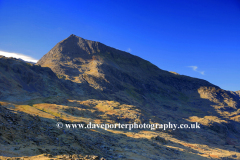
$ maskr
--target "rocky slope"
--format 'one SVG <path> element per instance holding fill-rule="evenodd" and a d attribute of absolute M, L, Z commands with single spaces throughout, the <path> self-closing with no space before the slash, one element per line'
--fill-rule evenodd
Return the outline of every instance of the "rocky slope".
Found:
<path fill-rule="evenodd" d="M 147 91 L 155 92 L 159 92 L 167 87 L 171 87 L 178 90 L 188 90 L 197 89 L 201 86 L 212 86 L 219 88 L 206 81 L 184 76 L 177 75 L 160 69 L 149 62 L 131 54 L 109 47 L 99 42 L 92 41 L 81 38 L 71 34 L 71 36 L 60 42 L 37 62 L 38 65 L 51 68 L 53 72 L 65 78 L 77 83 L 81 83 L 88 82 L 93 88 L 111 92 L 109 93 L 120 91 L 130 87 L 126 85 L 132 86 L 139 93 L 143 94 Z"/>
<path fill-rule="evenodd" d="M 69 81 L 59 79 L 55 73 L 50 69 L 46 67 L 43 67 L 12 58 L 7 58 L 3 56 L 0 56 L 0 73 L 1 71 L 0 80 L 0 100 L 6 100 L 14 102 L 17 101 L 25 101 L 30 99 L 42 97 L 59 96 L 70 97 L 76 95 L 82 95 L 83 92 L 78 85 Z M 72 91 L 74 87 L 76 92 Z"/>
<path fill-rule="evenodd" d="M 67 39 L 60 42 L 38 61 L 37 65 L 28 64 L 14 59 L 0 58 L 0 88 L 1 110 L 0 114 L 1 124 L 0 140 L 1 144 L 0 151 L 1 158 L 15 156 L 33 156 L 32 159 L 41 154 L 51 154 L 51 158 L 56 159 L 65 154 L 72 156 L 79 156 L 93 155 L 109 159 L 208 159 L 212 158 L 221 159 L 227 158 L 240 159 L 240 141 L 240 98 L 238 92 L 226 91 L 204 80 L 181 75 L 175 73 L 162 70 L 149 62 L 131 54 L 110 47 L 98 42 L 83 39 L 71 34 Z M 70 123 L 81 123 L 85 124 L 94 123 L 98 124 L 102 123 L 113 124 L 117 123 L 160 124 L 168 123 L 183 124 L 200 123 L 201 129 L 173 129 L 164 130 L 134 129 L 130 131 L 126 129 L 111 129 L 107 130 L 101 129 L 59 129 L 55 126 L 57 122 Z M 15 133 L 21 133 L 22 137 Z"/>

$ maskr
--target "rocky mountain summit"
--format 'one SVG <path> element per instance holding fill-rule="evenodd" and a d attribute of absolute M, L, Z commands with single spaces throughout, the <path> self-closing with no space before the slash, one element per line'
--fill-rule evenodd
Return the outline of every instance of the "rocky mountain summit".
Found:
<path fill-rule="evenodd" d="M 129 53 L 109 47 L 99 42 L 92 41 L 81 38 L 71 34 L 68 38 L 60 42 L 37 62 L 37 64 L 43 67 L 49 67 L 58 75 L 77 83 L 82 83 L 86 82 L 96 89 L 115 92 L 127 88 L 126 85 L 130 85 L 140 92 L 143 92 L 151 90 L 151 92 L 157 90 L 154 88 L 165 88 L 166 85 L 174 87 L 179 90 L 190 90 L 198 88 L 201 86 L 213 86 L 219 89 L 219 87 L 213 85 L 206 81 L 188 77 L 186 76 L 179 76 L 170 72 L 164 71 L 149 62 Z M 179 82 L 179 78 L 183 80 Z"/>
<path fill-rule="evenodd" d="M 62 158 L 66 155 L 71 157 L 99 159 L 103 158 L 108 159 L 212 159 L 240 159 L 240 96 L 239 92 L 226 91 L 204 80 L 178 74 L 162 70 L 149 62 L 141 58 L 94 41 L 87 40 L 71 34 L 69 37 L 60 42 L 38 61 L 36 65 L 23 62 L 12 58 L 0 57 L 0 112 L 0 143 L 0 155 L 1 159 L 12 157 L 21 157 L 28 156 L 28 159 L 50 158 L 55 159 Z M 57 122 L 68 123 L 80 123 L 86 125 L 90 123 L 101 124 L 130 124 L 134 123 L 141 124 L 189 124 L 196 123 L 200 124 L 200 128 L 190 129 L 158 129 L 154 130 L 146 129 L 101 129 L 97 128 L 91 129 L 69 129 L 65 128 L 59 129 L 55 126 Z"/>

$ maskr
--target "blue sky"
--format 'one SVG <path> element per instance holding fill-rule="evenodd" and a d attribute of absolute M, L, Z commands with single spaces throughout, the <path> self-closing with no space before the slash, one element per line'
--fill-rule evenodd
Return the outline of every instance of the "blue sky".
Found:
<path fill-rule="evenodd" d="M 60 41 L 66 38 L 71 34 L 90 40 L 98 41 L 115 48 L 129 52 L 153 63 L 163 70 L 174 71 L 180 74 L 198 78 L 204 79 L 224 89 L 233 91 L 240 90 L 240 68 L 239 64 L 240 58 L 240 1 L 236 0 L 159 0 L 155 1 L 125 0 L 109 0 L 57 1 L 53 0 L 49 1 L 17 0 L 0 0 L 0 54 L 8 52 L 24 55 L 32 58 L 38 60 Z"/>

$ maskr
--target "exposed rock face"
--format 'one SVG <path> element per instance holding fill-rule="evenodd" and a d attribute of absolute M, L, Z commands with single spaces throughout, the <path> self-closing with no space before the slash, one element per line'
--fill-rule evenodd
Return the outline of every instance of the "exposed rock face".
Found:
<path fill-rule="evenodd" d="M 239 98 L 237 98 L 235 93 L 225 91 L 214 85 L 204 80 L 181 75 L 162 70 L 149 62 L 129 53 L 115 49 L 98 42 L 83 39 L 74 35 L 70 35 L 68 38 L 60 42 L 45 55 L 41 58 L 37 64 L 42 66 L 51 68 L 56 74 L 74 82 L 84 84 L 84 86 L 91 86 L 95 91 L 98 90 L 96 96 L 100 94 L 102 95 L 104 99 L 113 99 L 127 100 L 123 97 L 130 97 L 127 102 L 132 104 L 134 100 L 143 104 L 148 104 L 152 106 L 158 105 L 162 103 L 162 97 L 166 100 L 179 100 L 177 101 L 188 100 L 194 98 L 195 103 L 201 103 L 203 98 L 208 99 L 212 102 L 222 103 L 222 109 L 231 107 L 234 111 L 239 108 Z M 94 95 L 94 90 L 92 94 Z"/>
<path fill-rule="evenodd" d="M 158 94 L 162 92 L 169 93 L 169 89 L 176 94 L 180 91 L 196 90 L 203 86 L 211 86 L 216 88 L 220 88 L 204 80 L 189 77 L 171 73 L 160 69 L 149 62 L 131 54 L 109 47 L 99 42 L 92 41 L 81 38 L 71 34 L 71 36 L 60 42 L 51 50 L 39 60 L 38 65 L 51 68 L 56 74 L 77 83 L 87 83 L 92 87 L 99 90 L 110 93 L 113 93 L 121 91 L 125 91 L 132 92 L 138 96 L 148 97 L 147 93 L 154 93 Z"/>
<path fill-rule="evenodd" d="M 239 150 L 240 128 L 240 92 L 226 91 L 204 80 L 190 77 L 162 70 L 149 62 L 131 54 L 110 47 L 98 42 L 83 39 L 72 34 L 66 39 L 60 42 L 44 56 L 35 65 L 9 58 L 0 57 L 0 100 L 5 102 L 0 102 L 0 119 L 2 123 L 0 127 L 0 143 L 10 149 L 14 143 L 19 151 L 11 151 L 12 155 L 17 152 L 23 155 L 33 148 L 35 154 L 25 154 L 30 156 L 44 153 L 56 155 L 61 154 L 83 154 L 83 157 L 87 155 L 96 155 L 95 157 L 105 157 L 109 159 L 176 159 L 180 157 L 184 159 L 203 159 L 207 157 L 218 158 L 240 158 Z M 173 123 L 180 124 L 199 123 L 202 129 L 182 129 L 162 131 L 161 129 L 146 131 L 147 130 L 136 129 L 131 131 L 118 129 L 113 131 L 106 131 L 101 129 L 81 130 L 58 130 L 55 125 L 59 121 L 66 123 L 127 123 L 155 123 L 164 124 Z M 0 149 L 0 154 L 8 151 Z M 22 133 L 22 138 L 16 132 Z M 220 155 L 219 150 L 225 154 Z M 3 126 L 13 126 L 7 128 Z M 31 144 L 31 148 L 26 147 Z"/>

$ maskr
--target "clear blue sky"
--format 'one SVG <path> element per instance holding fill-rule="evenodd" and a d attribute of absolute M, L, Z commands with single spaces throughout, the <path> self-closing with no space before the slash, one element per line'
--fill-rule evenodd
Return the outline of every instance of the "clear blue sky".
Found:
<path fill-rule="evenodd" d="M 51 49 L 55 44 L 73 34 L 86 39 L 91 40 L 98 41 L 115 48 L 129 52 L 151 62 L 162 69 L 193 77 L 204 79 L 224 89 L 233 91 L 240 90 L 240 14 L 240 0 L 159 0 L 155 1 L 147 0 L 143 1 L 137 0 L 73 0 L 69 1 L 53 0 L 37 1 L 29 0 L 0 0 L 0 51 L 19 53 L 24 54 L 39 59 Z"/>

